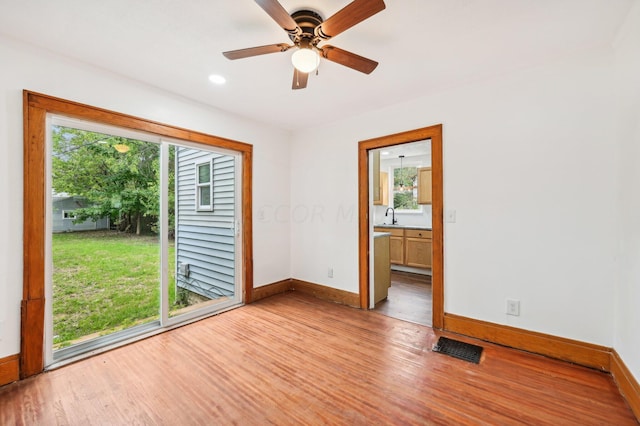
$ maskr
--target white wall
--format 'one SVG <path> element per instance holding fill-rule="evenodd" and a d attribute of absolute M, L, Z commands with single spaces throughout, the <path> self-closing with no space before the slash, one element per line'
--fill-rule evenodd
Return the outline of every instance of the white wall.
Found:
<path fill-rule="evenodd" d="M 611 50 L 597 51 L 448 91 L 320 127 L 295 135 L 292 150 L 292 204 L 325 212 L 321 217 L 292 220 L 292 277 L 354 292 L 358 292 L 357 141 L 442 123 L 444 135 L 444 189 L 445 209 L 457 209 L 457 224 L 445 224 L 445 310 L 455 314 L 609 346 L 613 345 L 613 284 L 616 268 L 614 257 L 616 248 L 615 215 L 617 211 L 614 134 Z M 505 313 L 505 298 L 521 299 L 521 316 L 509 318 Z M 334 267 L 334 279 L 327 278 L 326 267 Z M 339 210 L 355 212 L 345 217 L 337 214 Z"/>
<path fill-rule="evenodd" d="M 0 158 L 0 193 L 5 207 L 0 210 L 0 269 L 2 273 L 0 284 L 0 358 L 19 353 L 20 302 L 22 295 L 22 169 L 22 90 L 26 89 L 161 122 L 254 144 L 254 209 L 260 209 L 270 205 L 289 205 L 289 154 L 290 136 L 287 132 L 251 122 L 168 93 L 46 52 L 6 38 L 0 38 L 0 144 L 4 151 Z M 286 219 L 275 221 L 254 219 L 254 279 L 256 287 L 290 277 L 289 226 Z M 212 87 L 212 96 L 222 88 Z"/>
<path fill-rule="evenodd" d="M 620 165 L 620 192 L 618 220 L 620 224 L 620 280 L 617 284 L 615 304 L 615 326 L 614 347 L 636 378 L 640 380 L 640 288 L 640 200 L 640 14 L 640 3 L 636 3 L 620 33 L 616 46 L 616 86 L 619 97 L 619 115 Z"/>

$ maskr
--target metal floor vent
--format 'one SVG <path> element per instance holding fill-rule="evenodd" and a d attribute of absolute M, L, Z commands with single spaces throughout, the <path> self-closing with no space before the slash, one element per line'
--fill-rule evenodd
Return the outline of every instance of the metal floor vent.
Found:
<path fill-rule="evenodd" d="M 467 361 L 479 364 L 481 355 L 483 350 L 483 347 L 458 341 L 444 337 L 440 337 L 437 343 L 432 350 L 436 352 L 444 354 Z"/>

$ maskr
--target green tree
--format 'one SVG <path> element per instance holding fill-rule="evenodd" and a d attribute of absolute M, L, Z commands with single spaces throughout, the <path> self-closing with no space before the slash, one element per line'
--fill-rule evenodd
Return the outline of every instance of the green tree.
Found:
<path fill-rule="evenodd" d="M 119 229 L 140 234 L 142 230 L 143 218 L 147 217 L 150 222 L 157 222 L 159 211 L 159 145 L 142 141 L 70 128 L 55 126 L 53 132 L 52 185 L 54 190 L 59 193 L 64 192 L 70 195 L 85 197 L 90 206 L 74 211 L 78 221 L 83 221 L 90 218 L 94 220 L 108 216 L 116 223 Z M 126 145 L 127 151 L 122 153 L 115 149 L 115 145 Z"/>

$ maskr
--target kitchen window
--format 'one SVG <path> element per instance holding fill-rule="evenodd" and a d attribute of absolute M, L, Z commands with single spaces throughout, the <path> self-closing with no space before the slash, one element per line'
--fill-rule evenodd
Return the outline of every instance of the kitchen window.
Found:
<path fill-rule="evenodd" d="M 393 169 L 393 206 L 395 210 L 414 212 L 422 212 L 422 206 L 418 204 L 418 167 L 400 167 Z"/>

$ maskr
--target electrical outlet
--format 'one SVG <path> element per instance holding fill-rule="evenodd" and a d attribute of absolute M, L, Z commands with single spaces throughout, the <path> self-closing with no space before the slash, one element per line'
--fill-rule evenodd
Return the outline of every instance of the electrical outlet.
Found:
<path fill-rule="evenodd" d="M 185 276 L 183 277 L 188 278 L 190 274 L 190 265 L 187 263 L 179 263 L 178 266 L 178 270 L 179 274 Z"/>
<path fill-rule="evenodd" d="M 333 268 L 329 267 L 328 270 L 328 276 L 329 278 L 333 278 Z"/>
<path fill-rule="evenodd" d="M 518 300 L 511 299 L 507 299 L 507 303 L 506 312 L 508 315 L 519 316 L 520 314 L 520 301 Z"/>

